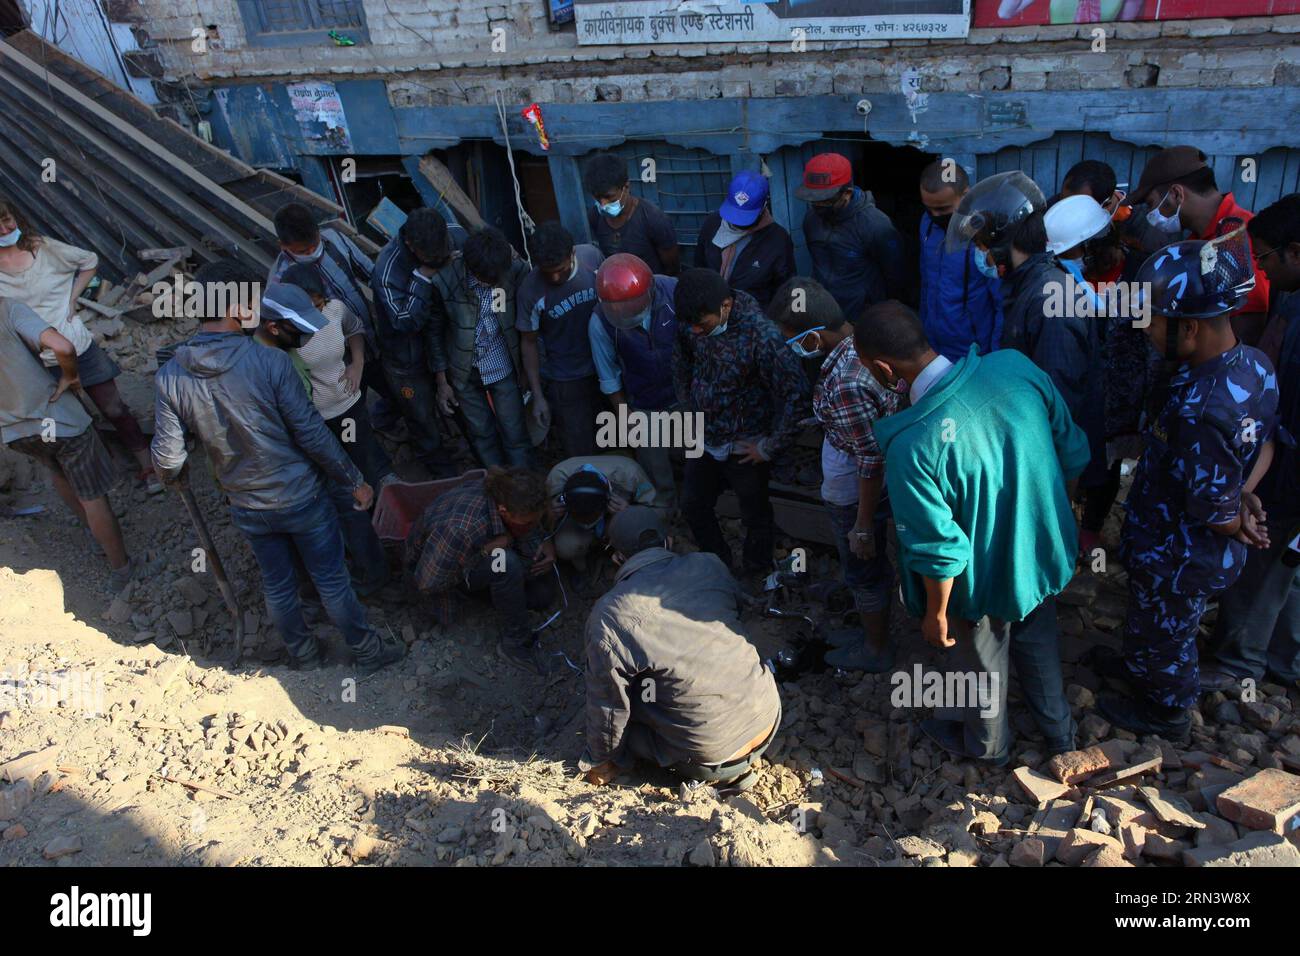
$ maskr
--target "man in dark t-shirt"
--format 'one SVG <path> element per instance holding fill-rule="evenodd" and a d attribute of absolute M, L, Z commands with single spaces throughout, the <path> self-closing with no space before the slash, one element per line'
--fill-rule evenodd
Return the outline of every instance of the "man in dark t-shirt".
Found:
<path fill-rule="evenodd" d="M 588 161 L 583 170 L 584 188 L 594 199 L 594 208 L 587 213 L 593 239 L 606 257 L 618 253 L 630 253 L 642 259 L 654 274 L 676 276 L 679 270 L 680 252 L 675 231 L 668 217 L 655 205 L 630 193 L 628 176 L 622 160 L 614 154 L 600 153 Z"/>

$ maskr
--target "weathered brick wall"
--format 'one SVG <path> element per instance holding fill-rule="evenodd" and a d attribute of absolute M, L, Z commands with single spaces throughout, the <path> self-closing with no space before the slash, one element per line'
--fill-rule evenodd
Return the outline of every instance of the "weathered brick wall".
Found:
<path fill-rule="evenodd" d="M 489 103 L 499 89 L 510 102 L 581 102 L 848 94 L 896 91 L 902 70 L 917 68 L 925 92 L 1015 91 L 1300 85 L 1300 16 L 1114 24 L 1108 27 L 1104 52 L 1093 51 L 1093 27 L 1059 26 L 975 30 L 962 42 L 924 40 L 809 43 L 805 52 L 793 53 L 787 44 L 658 45 L 651 47 L 579 47 L 574 32 L 550 32 L 540 0 L 484 5 L 442 0 L 365 0 L 370 43 L 354 47 L 262 48 L 248 46 L 235 0 L 135 0 L 119 4 L 160 47 L 170 72 L 191 82 L 222 82 L 285 76 L 386 77 L 395 106 Z M 205 54 L 191 51 L 192 29 L 211 26 Z M 506 52 L 492 52 L 493 29 L 503 28 Z"/>

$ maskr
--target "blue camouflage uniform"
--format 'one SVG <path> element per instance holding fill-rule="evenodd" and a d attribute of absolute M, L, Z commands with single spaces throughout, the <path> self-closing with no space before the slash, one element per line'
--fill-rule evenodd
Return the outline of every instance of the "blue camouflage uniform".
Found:
<path fill-rule="evenodd" d="M 1233 584 L 1245 564 L 1247 546 L 1209 527 L 1231 521 L 1239 514 L 1241 490 L 1262 444 L 1271 439 L 1276 425 L 1279 394 L 1275 372 L 1266 355 L 1241 344 L 1196 367 L 1180 366 L 1171 378 L 1166 404 L 1146 434 L 1147 443 L 1126 502 L 1121 554 L 1129 574 L 1129 599 L 1123 654 L 1128 669 L 1151 702 L 1166 707 L 1188 708 L 1195 703 L 1200 685 L 1195 638 L 1207 598 Z"/>

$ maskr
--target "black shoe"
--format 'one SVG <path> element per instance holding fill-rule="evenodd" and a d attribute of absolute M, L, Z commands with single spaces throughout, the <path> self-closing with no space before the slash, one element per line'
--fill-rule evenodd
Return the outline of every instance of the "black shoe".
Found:
<path fill-rule="evenodd" d="M 319 670 L 327 666 L 327 654 L 324 646 L 318 640 L 312 639 L 313 648 L 307 655 L 300 657 L 289 656 L 289 667 L 296 671 L 312 671 Z"/>
<path fill-rule="evenodd" d="M 974 761 L 984 765 L 995 767 L 1003 767 L 1009 762 L 1010 753 L 1006 752 L 999 756 L 980 756 L 970 753 L 965 746 L 963 722 L 933 718 L 928 718 L 920 722 L 920 727 L 923 733 L 942 748 L 955 756 Z"/>
<path fill-rule="evenodd" d="M 1191 720 L 1185 709 L 1162 707 L 1143 700 L 1104 693 L 1098 700 L 1097 712 L 1112 724 L 1139 735 L 1154 735 L 1175 744 L 1186 744 L 1190 738 Z"/>
<path fill-rule="evenodd" d="M 402 641 L 389 637 L 379 637 L 379 646 L 370 654 L 356 657 L 355 662 L 358 672 L 363 676 L 368 676 L 389 665 L 401 661 L 406 653 L 406 646 Z"/>
<path fill-rule="evenodd" d="M 1202 666 L 1199 670 L 1200 693 L 1220 692 L 1230 696 L 1235 692 L 1239 693 L 1244 679 L 1212 665 Z"/>
<path fill-rule="evenodd" d="M 538 647 L 532 636 L 523 640 L 508 637 L 504 637 L 499 640 L 497 647 L 499 656 L 508 663 L 536 675 L 540 675 L 544 672 L 538 660 Z"/>
<path fill-rule="evenodd" d="M 869 647 L 863 639 L 855 644 L 835 648 L 824 655 L 825 663 L 835 667 L 875 674 L 891 671 L 894 667 L 897 647 L 891 643 L 879 649 Z"/>

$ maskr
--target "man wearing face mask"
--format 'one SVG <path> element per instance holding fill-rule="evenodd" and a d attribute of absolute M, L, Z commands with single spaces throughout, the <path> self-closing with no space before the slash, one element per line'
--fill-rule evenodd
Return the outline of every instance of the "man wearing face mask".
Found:
<path fill-rule="evenodd" d="M 874 435 L 874 422 L 901 407 L 901 392 L 884 388 L 862 365 L 853 343 L 853 327 L 845 322 L 832 296 L 815 280 L 796 276 L 779 289 L 768 312 L 798 358 L 823 358 L 813 392 L 813 411 L 824 430 L 821 462 L 823 479 L 821 494 L 836 535 L 843 582 L 852 592 L 862 629 L 830 632 L 828 639 L 836 647 L 825 655 L 827 664 L 880 674 L 893 668 L 896 646 L 889 639 L 889 602 L 895 576 L 886 551 L 886 527 L 889 514 L 888 499 L 883 494 L 884 461 Z"/>
<path fill-rule="evenodd" d="M 1024 700 L 1044 738 L 1048 755 L 1074 749 L 1074 728 L 1062 681 L 1055 598 L 1073 577 L 1078 536 L 1070 503 L 1073 483 L 1090 458 L 1087 441 L 1049 377 L 1016 350 L 1002 349 L 981 357 L 975 347 L 956 364 L 931 350 L 918 318 L 899 302 L 887 302 L 866 311 L 853 336 L 859 358 L 883 386 L 897 390 L 903 382 L 912 406 L 875 422 L 899 545 L 899 569 L 908 612 L 922 619 L 922 636 L 938 648 L 955 648 L 948 661 L 953 671 L 989 674 L 993 698 L 952 714 L 922 721 L 922 730 L 951 754 L 1000 766 L 1008 761 L 1012 744 L 1007 709 L 1009 665 L 1013 660 Z"/>
<path fill-rule="evenodd" d="M 1089 380 L 1091 388 L 1081 407 L 1071 409 L 1078 423 L 1088 435 L 1093 458 L 1079 481 L 1085 505 L 1080 537 L 1081 552 L 1090 559 L 1101 545 L 1100 533 L 1118 488 L 1120 460 L 1116 460 L 1113 469 L 1108 467 L 1104 406 L 1108 378 L 1104 363 L 1104 334 L 1110 321 L 1111 304 L 1087 277 L 1109 271 L 1119 251 L 1112 243 L 1111 215 L 1095 200 L 1084 194 L 1059 199 L 1044 213 L 1044 227 L 1047 234 L 1047 249 L 1071 275 L 1064 287 L 1066 302 L 1090 328 L 1092 335 L 1098 340 L 1093 356 L 1104 365 L 1094 370 Z"/>
<path fill-rule="evenodd" d="M 1248 222 L 1253 214 L 1236 203 L 1233 194 L 1220 192 L 1213 170 L 1203 152 L 1193 146 L 1185 145 L 1167 148 L 1154 155 L 1145 166 L 1137 186 L 1128 196 L 1129 204 L 1140 204 L 1145 208 L 1144 221 L 1150 228 L 1147 252 L 1181 239 L 1189 231 L 1193 239 L 1210 240 L 1220 233 L 1220 224 L 1227 218 Z M 1268 312 L 1269 287 L 1266 275 L 1258 267 L 1255 272 L 1255 286 L 1232 317 L 1235 334 L 1245 344 L 1259 347 L 1275 363 L 1280 350 L 1282 330 L 1278 327 L 1268 339 L 1263 338 Z"/>
<path fill-rule="evenodd" d="M 583 168 L 583 186 L 594 201 L 587 217 L 591 235 L 605 256 L 611 256 L 621 253 L 635 255 L 647 264 L 654 274 L 676 276 L 680 267 L 680 250 L 675 230 L 667 215 L 656 205 L 631 193 L 625 161 L 612 153 L 600 153 L 590 159 Z"/>
<path fill-rule="evenodd" d="M 1096 319 L 1079 314 L 1072 292 L 1070 273 L 1048 249 L 1044 220 L 1045 198 L 1035 183 L 1021 172 L 1011 171 L 983 179 L 964 197 L 951 223 L 944 247 L 954 252 L 972 243 L 982 255 L 975 258 L 981 272 L 1000 276 L 1004 300 L 1001 348 L 1021 351 L 1051 377 L 1076 422 L 1093 434 L 1099 431 L 1092 419 L 1099 414 L 1102 393 L 1100 339 Z"/>
<path fill-rule="evenodd" d="M 677 329 L 673 299 L 678 279 L 652 274 L 648 266 L 636 256 L 619 253 L 611 256 L 601 264 L 596 277 L 597 304 L 588 323 L 589 339 L 601 389 L 617 413 L 622 405 L 633 411 L 652 412 L 670 410 L 677 402 L 673 386 L 673 351 Z M 650 476 L 656 490 L 655 507 L 673 509 L 676 496 L 670 449 L 645 447 L 635 449 L 637 460 Z"/>
<path fill-rule="evenodd" d="M 945 235 L 953 214 L 970 188 L 966 171 L 950 159 L 940 159 L 929 165 L 920 176 L 920 197 L 925 208 L 920 225 L 921 256 L 920 260 L 921 294 L 919 314 L 929 340 L 937 352 L 954 361 L 962 358 L 974 343 L 982 355 L 997 348 L 1001 337 L 1002 317 L 1002 294 L 998 278 L 984 274 L 977 261 L 983 254 L 973 247 L 950 253 L 944 250 Z"/>
<path fill-rule="evenodd" d="M 313 383 L 311 367 L 300 354 L 301 349 L 327 328 L 329 323 L 304 290 L 293 285 L 274 283 L 265 288 L 260 316 L 261 321 L 252 338 L 259 344 L 285 351 L 291 359 L 309 400 L 319 398 Z M 389 581 L 388 568 L 382 545 L 372 524 L 369 511 L 355 508 L 349 486 L 327 480 L 327 492 L 336 507 L 343 532 L 347 552 L 351 559 L 355 592 L 363 598 L 383 588 Z"/>
<path fill-rule="evenodd" d="M 598 247 L 588 244 L 575 245 L 569 232 L 557 221 L 540 225 L 528 242 L 535 267 L 524 277 L 518 292 L 516 327 L 520 333 L 522 363 L 533 398 L 530 414 L 544 430 L 554 416 L 566 457 L 595 454 L 595 420 L 601 401 L 588 331 L 591 314 L 596 305 L 596 272 L 604 258 Z"/>
<path fill-rule="evenodd" d="M 715 269 L 734 289 L 749 292 L 765 309 L 777 288 L 795 272 L 793 242 L 785 228 L 773 220 L 769 206 L 769 184 L 766 177 L 755 171 L 743 171 L 735 176 L 728 186 L 727 195 L 717 212 L 711 214 L 703 223 L 695 249 L 695 267 Z"/>
<path fill-rule="evenodd" d="M 730 567 L 734 566 L 731 551 L 718 523 L 716 505 L 723 488 L 729 486 L 738 499 L 745 533 L 742 563 L 744 575 L 771 571 L 775 521 L 769 495 L 771 460 L 794 443 L 809 402 L 809 383 L 794 355 L 751 295 L 732 290 L 718 273 L 705 269 L 690 269 L 679 279 L 674 295 L 678 330 L 673 359 L 673 380 L 678 399 L 704 419 L 704 455 L 686 459 L 682 511 L 700 548 L 718 555 Z"/>
<path fill-rule="evenodd" d="M 1213 659 L 1199 670 L 1201 691 L 1233 692 L 1249 679 L 1259 683 L 1268 680 L 1300 690 L 1300 591 L 1296 584 L 1299 569 L 1287 556 L 1296 549 L 1295 535 L 1300 532 L 1300 454 L 1294 443 L 1281 439 L 1276 442 L 1276 458 L 1259 486 L 1258 496 L 1271 530 L 1269 547 L 1249 551 L 1240 579 L 1222 595 L 1212 640 Z M 1293 438 L 1300 435 L 1300 194 L 1291 194 L 1262 210 L 1248 224 L 1256 264 L 1265 271 L 1286 333 L 1278 367 L 1279 424 Z"/>
<path fill-rule="evenodd" d="M 864 307 L 888 298 L 902 298 L 906 291 L 907 267 L 904 258 L 902 238 L 887 215 L 876 207 L 872 194 L 853 185 L 851 164 L 847 158 L 837 153 L 823 153 L 813 157 L 805 166 L 802 183 L 796 190 L 796 197 L 809 205 L 802 224 L 813 267 L 814 277 L 836 298 L 843 314 L 851 320 L 860 315 Z"/>
<path fill-rule="evenodd" d="M 1121 552 L 1128 575 L 1129 599 L 1122 656 L 1095 654 L 1094 669 L 1127 685 L 1129 693 L 1100 696 L 1099 712 L 1113 724 L 1138 734 L 1156 734 L 1173 743 L 1188 740 L 1191 724 L 1188 710 L 1199 699 L 1197 630 L 1208 599 L 1232 585 L 1242 572 L 1248 549 L 1270 544 L 1261 502 L 1253 492 L 1271 464 L 1279 398 L 1276 374 L 1266 355 L 1237 341 L 1229 317 L 1249 294 L 1255 268 L 1243 226 L 1209 243 L 1197 240 L 1174 243 L 1151 256 L 1136 277 L 1149 298 L 1151 320 L 1147 330 L 1156 348 L 1177 364 L 1163 408 L 1147 430 L 1147 443 L 1125 502 L 1126 517 Z"/>
<path fill-rule="evenodd" d="M 329 491 L 331 481 L 348 489 L 358 508 L 368 508 L 374 493 L 311 403 L 302 380 L 285 351 L 256 344 L 243 330 L 258 323 L 252 291 L 259 283 L 246 277 L 230 260 L 201 266 L 193 279 L 204 291 L 205 315 L 198 334 L 178 346 L 156 375 L 155 432 L 151 448 L 155 469 L 164 482 L 186 481 L 187 438 L 194 433 L 206 448 L 218 487 L 229 499 L 232 523 L 248 540 L 261 571 L 268 612 L 286 646 L 293 666 L 310 670 L 324 665 L 323 648 L 304 621 L 292 557 L 295 552 L 308 572 L 333 623 L 342 633 L 363 675 L 400 660 L 406 651 L 402 642 L 381 636 L 368 625 L 366 612 L 353 591 L 346 566 L 343 535 Z M 283 321 L 305 331 L 309 327 L 282 313 Z"/>

